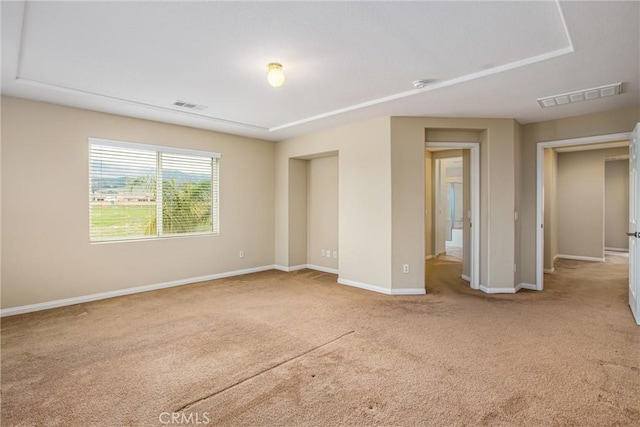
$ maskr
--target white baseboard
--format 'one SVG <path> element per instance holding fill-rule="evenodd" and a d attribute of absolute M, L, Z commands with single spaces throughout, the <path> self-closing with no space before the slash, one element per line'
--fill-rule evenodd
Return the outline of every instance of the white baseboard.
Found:
<path fill-rule="evenodd" d="M 319 266 L 311 264 L 303 264 L 305 265 L 300 265 L 288 267 L 279 265 L 274 265 L 273 268 L 280 271 L 287 272 L 291 272 L 300 270 L 305 269 L 310 269 L 333 274 L 339 274 L 338 270 L 326 267 Z"/>
<path fill-rule="evenodd" d="M 521 290 L 519 289 L 535 290 L 533 291 L 537 290 L 537 286 L 534 284 L 525 283 L 521 283 L 516 286 L 516 291 Z"/>
<path fill-rule="evenodd" d="M 553 274 L 555 271 L 555 266 L 554 268 L 555 262 L 559 257 L 559 256 L 557 253 L 553 258 L 551 262 L 552 266 L 551 268 L 543 268 L 543 272 L 549 274 Z"/>
<path fill-rule="evenodd" d="M 594 262 L 604 262 L 605 260 L 604 258 L 590 257 L 580 256 L 561 254 L 557 254 L 557 258 L 573 260 L 587 261 Z"/>
<path fill-rule="evenodd" d="M 203 276 L 195 277 L 160 283 L 105 292 L 77 297 L 63 299 L 40 303 L 8 308 L 0 310 L 0 317 L 4 317 L 55 308 L 100 300 L 105 299 L 133 294 L 190 284 L 229 277 L 275 269 L 275 265 L 268 265 L 259 267 L 245 269 Z"/>
<path fill-rule="evenodd" d="M 426 293 L 426 289 L 404 288 L 400 288 L 396 289 L 391 289 L 390 291 L 390 295 L 425 295 Z"/>
<path fill-rule="evenodd" d="M 301 270 L 307 268 L 306 264 L 303 265 L 291 266 L 290 267 L 278 265 L 274 265 L 273 268 L 280 271 L 289 272 Z"/>
<path fill-rule="evenodd" d="M 308 264 L 289 267 L 278 265 L 269 265 L 221 273 L 178 280 L 111 291 L 27 305 L 0 309 L 0 317 L 5 317 L 67 306 L 95 301 L 122 296 L 174 287 L 230 277 L 275 269 L 286 272 L 296 271 L 307 268 L 337 275 L 339 270 Z M 391 289 L 339 278 L 338 283 L 388 295 L 422 295 L 427 292 L 423 289 L 405 288 Z"/>
<path fill-rule="evenodd" d="M 338 278 L 338 284 L 346 285 L 380 293 L 388 295 L 422 295 L 426 294 L 426 289 L 402 288 L 392 289 L 350 280 L 346 279 Z"/>
<path fill-rule="evenodd" d="M 390 289 L 360 282 L 354 281 L 348 279 L 338 278 L 337 282 L 340 284 L 359 288 L 385 294 L 390 295 Z"/>
<path fill-rule="evenodd" d="M 338 269 L 337 269 L 310 264 L 306 264 L 306 268 L 323 272 L 337 275 L 339 273 Z"/>
<path fill-rule="evenodd" d="M 510 294 L 518 292 L 517 291 L 516 287 L 508 288 L 486 287 L 487 286 L 481 285 L 480 286 L 480 290 L 484 292 L 489 294 L 506 293 Z"/>
<path fill-rule="evenodd" d="M 609 251 L 618 252 L 628 253 L 629 251 L 629 249 L 627 248 L 620 248 L 608 247 L 604 247 L 605 251 Z"/>
<path fill-rule="evenodd" d="M 515 287 L 511 288 L 507 287 L 508 288 L 501 288 L 487 287 L 483 285 L 480 285 L 480 290 L 486 293 L 491 294 L 501 294 L 499 293 L 513 294 L 517 292 L 522 289 L 537 290 L 536 284 L 522 283 L 518 283 Z"/>
<path fill-rule="evenodd" d="M 466 281 L 469 282 L 471 282 L 471 278 L 468 276 L 464 274 L 462 274 L 461 278 Z"/>

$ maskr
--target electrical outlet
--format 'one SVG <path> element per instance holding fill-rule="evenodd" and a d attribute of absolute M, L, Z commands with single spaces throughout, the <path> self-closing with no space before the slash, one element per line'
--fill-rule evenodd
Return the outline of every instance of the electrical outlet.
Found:
<path fill-rule="evenodd" d="M 331 257 L 331 252 L 330 250 L 326 250 L 326 255 L 327 257 Z"/>
<path fill-rule="evenodd" d="M 333 251 L 333 258 L 336 259 L 337 259 L 337 251 Z"/>
<path fill-rule="evenodd" d="M 241 250 L 239 252 L 239 258 L 242 259 L 244 258 L 244 252 L 245 251 Z"/>
<path fill-rule="evenodd" d="M 325 257 L 325 250 L 323 249 L 321 249 L 320 253 L 321 257 Z"/>
<path fill-rule="evenodd" d="M 409 264 L 404 264 L 403 267 L 403 273 L 409 273 L 410 269 Z"/>

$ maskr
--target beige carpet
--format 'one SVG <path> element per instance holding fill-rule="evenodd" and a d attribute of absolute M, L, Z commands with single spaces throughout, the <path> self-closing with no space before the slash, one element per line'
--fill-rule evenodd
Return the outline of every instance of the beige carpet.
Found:
<path fill-rule="evenodd" d="M 558 261 L 556 275 L 547 275 L 545 292 L 522 291 L 514 295 L 488 295 L 468 289 L 460 277 L 460 264 L 435 259 L 428 263 L 428 296 L 391 297 L 335 284 L 335 276 L 306 270 L 290 274 L 272 271 L 7 318 L 2 320 L 2 425 L 119 426 L 147 426 L 172 424 L 226 426 L 466 426 L 485 425 L 518 426 L 637 426 L 640 419 L 640 328 L 635 325 L 627 305 L 626 263 L 614 257 L 604 264 Z"/>

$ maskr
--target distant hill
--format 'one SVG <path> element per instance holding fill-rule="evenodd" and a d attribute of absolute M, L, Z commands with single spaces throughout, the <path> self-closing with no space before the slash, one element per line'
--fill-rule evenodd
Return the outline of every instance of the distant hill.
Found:
<path fill-rule="evenodd" d="M 100 191 L 106 189 L 112 189 L 125 188 L 134 180 L 138 178 L 145 178 L 150 180 L 154 180 L 156 175 L 155 169 L 149 168 L 127 168 L 105 162 L 95 161 L 91 163 L 91 191 Z M 174 180 L 179 183 L 186 182 L 200 183 L 211 179 L 210 175 L 189 173 L 180 170 L 170 169 L 163 169 L 163 181 Z"/>

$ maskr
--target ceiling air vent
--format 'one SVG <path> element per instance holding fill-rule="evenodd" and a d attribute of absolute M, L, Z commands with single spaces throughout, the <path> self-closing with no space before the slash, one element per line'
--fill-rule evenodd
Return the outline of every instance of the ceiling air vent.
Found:
<path fill-rule="evenodd" d="M 184 109 L 193 110 L 197 110 L 199 111 L 208 108 L 207 106 L 197 104 L 178 100 L 173 103 L 173 105 Z"/>
<path fill-rule="evenodd" d="M 562 94 L 545 97 L 536 99 L 537 101 L 542 108 L 557 106 L 584 101 L 617 95 L 622 93 L 622 82 L 613 84 Z"/>

